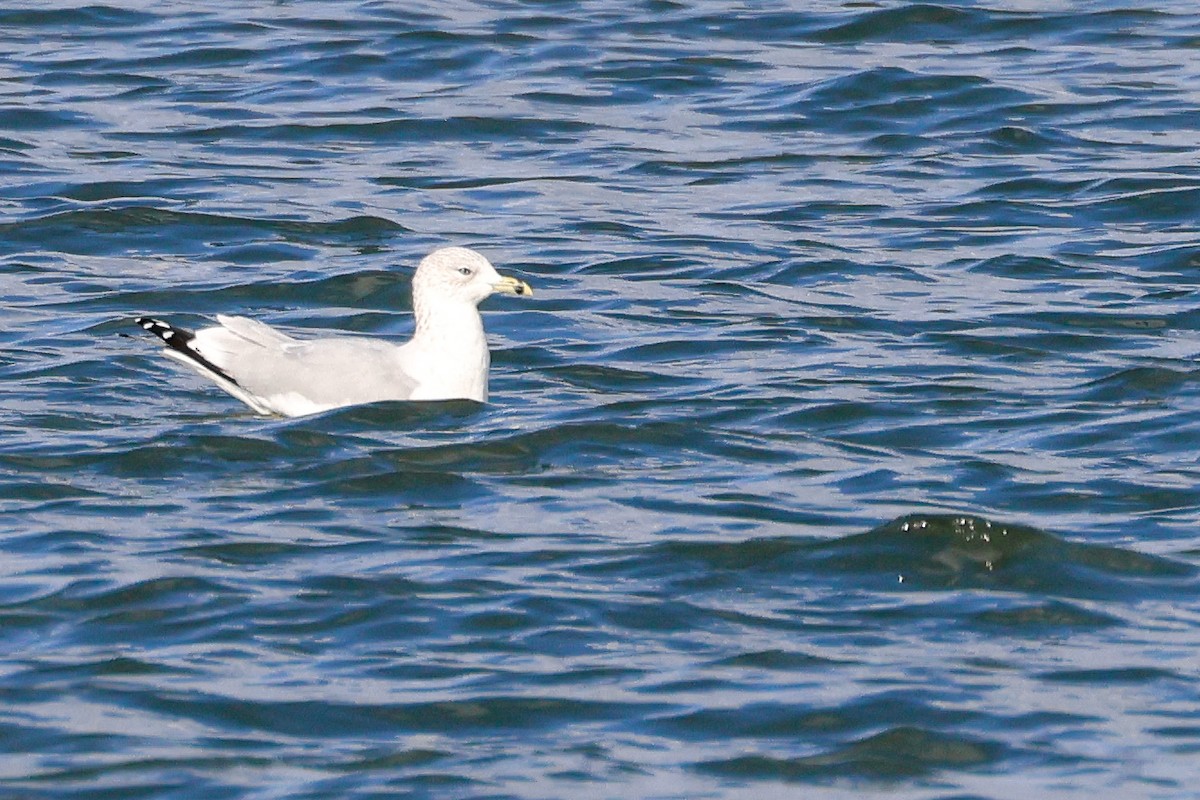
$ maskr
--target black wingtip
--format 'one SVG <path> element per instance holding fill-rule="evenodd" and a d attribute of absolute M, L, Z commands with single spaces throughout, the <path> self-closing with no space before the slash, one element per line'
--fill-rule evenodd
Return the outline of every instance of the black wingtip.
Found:
<path fill-rule="evenodd" d="M 178 337 L 185 341 L 193 337 L 191 331 L 176 327 L 169 323 L 155 318 L 142 316 L 135 318 L 134 323 L 146 331 L 158 337 L 171 346 L 177 346 L 173 340 Z"/>
<path fill-rule="evenodd" d="M 150 317 L 141 316 L 135 318 L 134 322 L 145 331 L 157 337 L 168 347 L 184 355 L 191 360 L 223 379 L 236 386 L 239 383 L 226 372 L 211 362 L 191 344 L 196 335 L 190 330 L 175 326 L 165 321 Z"/>

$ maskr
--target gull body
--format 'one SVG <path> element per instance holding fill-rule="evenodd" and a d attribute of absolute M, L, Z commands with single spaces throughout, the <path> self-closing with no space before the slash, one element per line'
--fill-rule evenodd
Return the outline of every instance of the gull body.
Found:
<path fill-rule="evenodd" d="M 490 358 L 478 304 L 493 293 L 532 295 L 528 283 L 499 274 L 483 255 L 467 248 L 451 247 L 434 251 L 421 261 L 411 282 L 415 323 L 413 337 L 403 345 L 377 339 L 341 335 L 299 340 L 264 323 L 245 317 L 217 315 L 217 325 L 192 332 L 151 317 L 137 317 L 136 324 L 161 339 L 167 356 L 195 370 L 261 414 L 299 416 L 339 407 L 388 400 L 424 401 L 458 399 L 487 402 Z"/>

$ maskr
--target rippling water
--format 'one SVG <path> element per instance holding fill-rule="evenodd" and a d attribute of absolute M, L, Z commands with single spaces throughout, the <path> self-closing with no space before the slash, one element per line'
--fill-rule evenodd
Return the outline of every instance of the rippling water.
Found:
<path fill-rule="evenodd" d="M 1199 391 L 1196 369 L 1200 251 L 1200 15 L 1191 4 L 916 3 L 721 4 L 717 2 L 396 4 L 250 1 L 247 5 L 14 3 L 0 10 L 0 262 L 3 296 L 0 429 L 0 784 L 9 798 L 728 797 L 1184 797 L 1200 777 Z M 337 328 L 403 338 L 409 327 L 408 275 L 420 256 L 440 244 L 470 245 L 537 287 L 532 303 L 489 302 L 485 314 L 494 349 L 491 404 L 372 405 L 293 420 L 265 419 L 121 333 L 143 312 L 194 324 L 218 312 L 246 313 L 294 329 Z"/>

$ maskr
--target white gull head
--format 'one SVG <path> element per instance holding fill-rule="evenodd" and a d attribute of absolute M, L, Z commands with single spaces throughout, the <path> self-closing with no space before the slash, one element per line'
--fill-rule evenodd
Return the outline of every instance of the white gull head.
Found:
<path fill-rule="evenodd" d="M 441 305 L 448 303 L 469 303 L 476 306 L 493 293 L 503 293 L 528 296 L 533 292 L 527 283 L 507 276 L 501 276 L 484 256 L 473 250 L 461 247 L 445 247 L 428 254 L 420 263 L 412 280 L 414 305 L 427 303 Z"/>

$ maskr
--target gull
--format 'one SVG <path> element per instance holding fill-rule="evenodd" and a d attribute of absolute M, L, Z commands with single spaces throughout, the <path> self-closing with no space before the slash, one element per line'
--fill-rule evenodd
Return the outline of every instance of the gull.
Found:
<path fill-rule="evenodd" d="M 216 315 L 217 325 L 193 332 L 153 317 L 137 317 L 134 323 L 161 341 L 164 355 L 195 370 L 262 415 L 301 416 L 340 407 L 382 401 L 487 400 L 490 357 L 478 305 L 493 293 L 531 296 L 533 291 L 526 282 L 500 274 L 482 254 L 468 248 L 448 247 L 432 251 L 419 264 L 411 282 L 415 328 L 411 339 L 403 344 L 340 334 L 300 340 L 264 323 L 247 317 Z"/>

